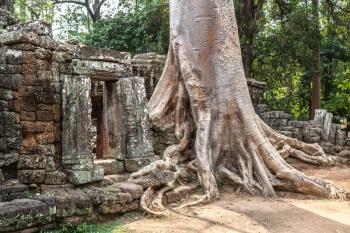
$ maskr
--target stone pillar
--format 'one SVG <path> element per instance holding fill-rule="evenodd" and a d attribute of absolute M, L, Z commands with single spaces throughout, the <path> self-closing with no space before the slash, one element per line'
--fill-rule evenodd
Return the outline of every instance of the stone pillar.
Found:
<path fill-rule="evenodd" d="M 126 143 L 125 168 L 127 172 L 133 172 L 138 170 L 142 167 L 159 158 L 154 155 L 153 145 L 151 140 L 147 105 L 147 101 L 145 87 L 144 78 L 138 77 L 134 77 L 132 78 L 124 78 L 119 80 L 117 84 L 117 91 L 119 100 L 122 104 L 122 114 L 124 122 L 124 126 L 126 131 L 125 137 Z"/>
<path fill-rule="evenodd" d="M 77 185 L 97 181 L 103 179 L 103 169 L 95 165 L 93 161 L 92 153 L 90 150 L 89 126 L 91 123 L 91 101 L 90 94 L 91 80 L 86 76 L 77 76 L 63 75 L 63 85 L 62 96 L 63 100 L 62 107 L 63 116 L 62 139 L 62 163 L 68 174 L 70 182 Z"/>

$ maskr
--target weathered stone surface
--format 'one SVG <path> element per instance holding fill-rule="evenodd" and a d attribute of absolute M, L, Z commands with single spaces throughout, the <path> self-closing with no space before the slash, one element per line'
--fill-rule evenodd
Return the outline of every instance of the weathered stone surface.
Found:
<path fill-rule="evenodd" d="M 147 99 L 149 100 L 153 93 L 158 83 L 164 68 L 165 64 L 166 56 L 153 53 L 147 53 L 143 54 L 139 54 L 134 56 L 131 63 L 132 63 L 132 74 L 135 76 L 143 77 L 145 81 L 145 86 Z"/>
<path fill-rule="evenodd" d="M 106 179 L 107 179 L 111 181 L 113 185 L 115 183 L 126 182 L 128 180 L 129 176 L 130 175 L 124 174 L 118 174 L 114 175 L 108 175 L 103 178 Z"/>
<path fill-rule="evenodd" d="M 175 188 L 175 189 L 165 193 L 164 198 L 165 196 L 165 198 L 164 202 L 169 204 L 178 202 L 182 199 L 194 192 L 196 189 L 196 187 L 190 186 L 182 186 Z"/>
<path fill-rule="evenodd" d="M 123 182 L 125 183 L 117 183 L 112 186 L 115 187 L 121 190 L 122 192 L 129 193 L 131 194 L 133 199 L 136 199 L 141 198 L 142 194 L 143 196 L 143 187 L 140 185 L 133 183 L 127 182 Z"/>
<path fill-rule="evenodd" d="M 61 171 L 49 171 L 51 172 L 46 172 L 45 180 L 45 184 L 52 185 L 58 185 L 66 183 L 68 181 L 67 177 L 65 173 Z"/>
<path fill-rule="evenodd" d="M 350 160 L 350 150 L 344 150 L 340 152 L 339 155 L 340 157 L 349 158 Z"/>
<path fill-rule="evenodd" d="M 0 153 L 0 167 L 7 166 L 8 166 L 18 161 L 19 155 L 18 157 L 18 153 L 17 153 L 11 152 L 13 153 L 8 153 L 4 154 Z M 0 146 L 1 148 L 1 144 Z"/>
<path fill-rule="evenodd" d="M 105 175 L 109 175 L 118 174 L 124 171 L 124 169 L 121 170 L 119 166 L 118 168 L 117 160 L 113 159 L 103 159 L 101 160 L 94 160 L 94 163 L 98 166 L 102 167 L 104 169 L 104 173 Z"/>
<path fill-rule="evenodd" d="M 163 171 L 161 172 L 153 173 L 149 173 L 149 174 L 143 177 L 133 180 L 132 182 L 136 184 L 140 185 L 145 189 L 149 187 L 153 187 L 162 185 L 167 183 L 175 179 L 174 174 L 173 172 L 167 171 Z"/>
<path fill-rule="evenodd" d="M 139 192 L 139 188 L 135 188 L 135 186 L 129 186 L 123 185 L 122 187 L 129 192 L 124 192 L 118 187 L 114 185 L 106 186 L 108 187 L 88 189 L 84 191 L 91 197 L 92 201 L 96 207 L 97 211 L 102 214 L 109 214 L 122 213 L 131 211 L 135 210 L 139 208 L 138 200 L 133 200 L 133 196 L 130 192 L 134 193 L 135 196 Z"/>
<path fill-rule="evenodd" d="M 93 209 L 92 203 L 90 199 L 90 196 L 86 194 L 83 190 L 79 189 L 55 189 L 51 190 L 46 190 L 45 194 L 55 199 L 57 215 L 58 218 L 63 218 L 72 216 L 89 215 L 92 213 Z"/>
<path fill-rule="evenodd" d="M 31 155 L 20 155 L 18 163 L 17 168 L 22 170 L 29 169 L 36 170 L 45 169 L 46 165 L 46 159 L 45 155 L 40 154 L 35 154 Z"/>
<path fill-rule="evenodd" d="M 117 203 L 110 205 L 102 205 L 97 208 L 97 211 L 102 214 L 109 214 L 124 213 L 134 211 L 138 209 L 139 209 L 139 201 L 137 200 L 135 200 L 130 203 L 124 204 L 117 204 Z"/>
<path fill-rule="evenodd" d="M 123 106 L 123 116 L 125 120 L 126 134 L 126 143 L 127 141 L 126 150 L 126 158 L 130 159 L 134 158 L 149 157 L 154 156 L 153 145 L 150 136 L 149 120 L 148 115 L 147 102 L 145 94 L 144 78 L 135 77 L 133 78 L 126 78 L 122 79 L 117 83 L 118 87 L 117 90 Z"/>
<path fill-rule="evenodd" d="M 7 27 L 6 30 L 11 32 L 13 31 L 32 32 L 33 32 L 38 35 L 52 35 L 52 33 L 51 26 L 48 24 L 42 21 L 29 21 L 29 22 L 18 24 L 12 25 Z"/>
<path fill-rule="evenodd" d="M 63 78 L 63 107 L 62 105 L 63 113 L 62 147 L 62 157 L 63 165 L 67 170 L 70 182 L 77 185 L 97 181 L 103 179 L 103 169 L 93 164 L 92 154 L 90 148 L 89 126 L 91 123 L 91 101 L 90 96 L 91 80 L 84 76 L 73 77 L 65 75 Z"/>
<path fill-rule="evenodd" d="M 73 63 L 74 63 L 73 70 L 74 74 L 83 75 L 89 76 L 91 78 L 98 81 L 116 81 L 120 78 L 123 77 L 128 76 L 130 71 L 128 66 L 127 65 L 118 63 L 102 61 L 82 60 L 74 60 Z"/>
<path fill-rule="evenodd" d="M 79 185 L 94 182 L 98 181 L 103 180 L 104 175 L 103 170 L 103 168 L 97 166 L 93 166 L 95 167 L 91 170 L 84 171 L 72 170 L 66 170 L 66 172 L 68 175 L 69 180 L 72 184 Z"/>
<path fill-rule="evenodd" d="M 2 201 L 5 202 L 11 201 L 15 199 L 19 199 L 26 198 L 29 196 L 28 186 L 17 182 L 15 183 L 9 183 L 1 185 L 0 186 L 0 196 L 2 197 Z"/>
<path fill-rule="evenodd" d="M 125 162 L 125 170 L 130 173 L 135 172 L 154 161 L 158 160 L 160 158 L 157 156 L 153 156 L 155 157 L 138 158 L 130 159 L 126 159 Z"/>
<path fill-rule="evenodd" d="M 40 39 L 38 35 L 32 32 L 25 32 L 17 31 L 13 31 L 11 32 L 6 32 L 2 34 L 0 34 L 0 44 L 9 45 L 19 44 L 22 43 L 26 43 L 34 45 L 39 45 L 40 43 Z"/>
<path fill-rule="evenodd" d="M 21 183 L 27 184 L 38 183 L 43 183 L 45 180 L 45 170 L 19 170 L 18 173 L 18 177 Z"/>
<path fill-rule="evenodd" d="M 23 229 L 30 228 L 30 227 L 43 225 L 51 222 L 54 220 L 56 212 L 55 206 L 46 202 L 38 200 L 26 199 L 19 199 L 9 202 L 4 202 L 0 203 L 0 232 L 7 232 L 9 231 L 18 232 Z"/>

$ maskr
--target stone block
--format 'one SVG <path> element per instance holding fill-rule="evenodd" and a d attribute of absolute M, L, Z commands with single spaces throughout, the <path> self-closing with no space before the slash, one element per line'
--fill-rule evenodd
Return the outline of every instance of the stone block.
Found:
<path fill-rule="evenodd" d="M 17 199 L 25 198 L 29 196 L 29 193 L 28 186 L 20 183 L 6 183 L 2 185 L 0 185 L 0 196 L 2 196 L 2 200 L 7 202 L 10 201 Z"/>
<path fill-rule="evenodd" d="M 68 217 L 73 216 L 90 215 L 92 213 L 93 209 L 92 203 L 90 199 L 90 196 L 86 194 L 83 190 L 77 189 L 69 189 L 57 189 L 49 190 L 45 191 L 45 194 L 53 198 L 54 198 L 56 204 L 57 216 L 59 219 Z"/>
<path fill-rule="evenodd" d="M 117 204 L 109 205 L 104 205 L 106 204 L 100 205 L 97 209 L 97 211 L 102 214 L 115 214 L 120 213 L 118 214 L 134 211 L 138 209 L 139 209 L 139 201 L 137 200 L 135 200 L 130 203 L 124 204 L 124 205 L 116 203 Z"/>
<path fill-rule="evenodd" d="M 55 164 L 54 157 L 52 156 L 47 156 L 46 158 L 46 162 L 45 171 L 47 172 L 51 172 L 56 170 L 56 166 Z"/>
<path fill-rule="evenodd" d="M 4 100 L 0 100 L 0 111 L 8 111 L 10 107 L 9 101 Z"/>
<path fill-rule="evenodd" d="M 12 90 L 0 88 L 0 100 L 12 100 L 13 98 L 13 94 Z"/>
<path fill-rule="evenodd" d="M 11 165 L 12 164 L 17 162 L 19 157 L 18 153 L 12 152 L 8 153 L 0 153 L 0 167 L 7 166 Z"/>
<path fill-rule="evenodd" d="M 18 173 L 18 177 L 20 182 L 26 184 L 39 183 L 43 183 L 45 180 L 45 170 L 19 170 Z"/>
<path fill-rule="evenodd" d="M 147 175 L 137 179 L 133 180 L 132 182 L 136 184 L 140 185 L 145 189 L 147 189 L 149 187 L 154 187 L 166 184 L 169 182 L 174 180 L 175 178 L 174 173 L 169 171 L 162 171 L 160 172 L 154 172 L 150 173 Z"/>
<path fill-rule="evenodd" d="M 0 112 L 0 124 L 7 125 L 15 125 L 16 123 L 16 113 L 12 112 Z"/>
<path fill-rule="evenodd" d="M 41 154 L 35 154 L 31 155 L 20 155 L 18 163 L 17 168 L 21 170 L 29 169 L 34 170 L 38 170 L 45 169 L 46 165 L 46 156 Z"/>
<path fill-rule="evenodd" d="M 35 112 L 21 111 L 20 114 L 20 120 L 23 121 L 34 121 L 36 120 L 36 116 Z"/>
<path fill-rule="evenodd" d="M 8 150 L 19 150 L 21 148 L 22 140 L 21 135 L 18 137 L 6 137 L 4 141 L 5 141 L 6 146 Z"/>
<path fill-rule="evenodd" d="M 16 112 L 20 112 L 21 108 L 21 104 L 19 100 L 14 100 L 7 102 L 8 104 L 8 110 Z"/>
<path fill-rule="evenodd" d="M 1 74 L 0 83 L 0 88 L 9 89 L 13 88 L 12 87 L 12 79 L 14 75 L 8 74 Z"/>
<path fill-rule="evenodd" d="M 39 121 L 43 121 L 43 122 L 47 121 L 51 121 L 53 120 L 53 116 L 51 112 L 49 111 L 44 111 L 38 110 L 36 113 L 37 120 Z"/>
<path fill-rule="evenodd" d="M 118 160 L 112 159 L 102 159 L 100 160 L 94 160 L 94 163 L 98 166 L 102 167 L 104 170 L 104 174 L 107 175 L 120 174 L 120 172 L 122 172 L 118 166 L 117 161 Z"/>
<path fill-rule="evenodd" d="M 350 160 L 350 150 L 342 150 L 339 154 L 340 157 L 349 158 Z"/>
<path fill-rule="evenodd" d="M 46 172 L 45 180 L 45 184 L 50 185 L 58 185 L 66 183 L 68 181 L 67 177 L 65 173 L 60 171 L 53 171 L 51 172 Z"/>
<path fill-rule="evenodd" d="M 4 202 L 0 203 L 0 232 L 23 232 L 20 230 L 31 228 L 31 227 L 44 225 L 54 221 L 55 219 L 56 210 L 54 205 L 50 205 L 43 201 L 38 200 L 26 199 L 17 199 L 10 202 Z"/>
<path fill-rule="evenodd" d="M 6 29 L 10 32 L 14 32 L 18 31 L 25 32 L 33 32 L 38 35 L 52 35 L 52 31 L 50 25 L 42 21 L 29 21 L 29 22 L 12 25 L 7 27 Z"/>
<path fill-rule="evenodd" d="M 115 175 L 108 175 L 103 178 L 110 180 L 113 184 L 114 183 L 126 182 L 128 180 L 129 176 L 130 175 L 124 174 L 119 174 Z"/>
<path fill-rule="evenodd" d="M 52 132 L 53 130 L 53 124 L 49 122 L 36 122 L 22 121 L 21 124 L 22 125 L 25 132 L 31 133 L 48 132 Z"/>
<path fill-rule="evenodd" d="M 171 191 L 165 193 L 164 198 L 165 196 L 165 200 L 164 201 L 168 204 L 179 202 L 182 198 L 184 198 L 195 191 L 196 189 L 196 187 L 188 186 L 180 186 Z"/>
<path fill-rule="evenodd" d="M 141 198 L 142 194 L 143 196 L 143 187 L 140 185 L 134 183 L 128 182 L 123 182 L 121 183 L 117 183 L 112 186 L 115 187 L 121 190 L 122 192 L 129 193 L 131 194 L 133 199 L 136 199 Z"/>
<path fill-rule="evenodd" d="M 104 175 L 103 170 L 103 168 L 96 166 L 95 167 L 93 170 L 83 171 L 66 170 L 67 175 L 70 182 L 75 185 L 80 185 L 84 184 L 98 181 L 103 180 Z"/>
<path fill-rule="evenodd" d="M 45 133 L 40 133 L 35 135 L 35 138 L 38 144 L 53 144 L 55 141 L 55 137 L 54 132 L 43 132 Z"/>
<path fill-rule="evenodd" d="M 158 160 L 160 158 L 157 156 L 153 156 L 155 157 L 138 158 L 132 159 L 126 159 L 125 162 L 125 170 L 130 173 L 135 172 L 154 161 Z"/>

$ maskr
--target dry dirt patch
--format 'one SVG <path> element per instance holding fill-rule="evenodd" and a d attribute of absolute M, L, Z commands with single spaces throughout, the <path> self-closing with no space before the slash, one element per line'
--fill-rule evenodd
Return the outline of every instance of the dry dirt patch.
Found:
<path fill-rule="evenodd" d="M 280 193 L 281 197 L 272 199 L 267 199 L 260 197 L 252 197 L 244 195 L 238 196 L 234 194 L 230 188 L 224 188 L 221 199 L 211 204 L 203 206 L 199 206 L 181 210 L 173 209 L 170 217 L 162 219 L 146 218 L 126 222 L 127 229 L 131 232 L 158 232 L 162 233 L 175 232 L 202 232 L 214 232 L 261 233 L 271 232 L 272 233 L 350 233 L 350 202 L 333 200 L 319 199 L 309 196 L 298 195 L 294 194 Z M 350 191 L 350 168 L 324 168 L 320 169 L 314 168 L 302 169 L 306 174 L 318 176 L 332 181 L 338 185 Z"/>

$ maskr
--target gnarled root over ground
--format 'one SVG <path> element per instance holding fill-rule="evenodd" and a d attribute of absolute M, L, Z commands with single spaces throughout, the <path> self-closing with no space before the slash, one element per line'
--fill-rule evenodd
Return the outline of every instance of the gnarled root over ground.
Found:
<path fill-rule="evenodd" d="M 318 145 L 304 143 L 277 133 L 264 123 L 255 113 L 251 100 L 243 68 L 234 8 L 232 1 L 214 0 L 170 0 L 170 43 L 166 66 L 161 78 L 149 103 L 150 118 L 156 126 L 165 127 L 175 126 L 175 134 L 179 143 L 167 148 L 162 159 L 151 164 L 131 175 L 131 179 L 153 172 L 168 170 L 174 172 L 174 180 L 164 187 L 147 189 L 141 201 L 141 205 L 146 212 L 157 215 L 164 215 L 167 211 L 162 205 L 161 200 L 164 193 L 182 182 L 183 177 L 192 172 L 197 174 L 199 183 L 203 188 L 205 193 L 201 199 L 188 205 L 207 203 L 219 197 L 218 183 L 225 179 L 242 188 L 252 195 L 259 194 L 268 197 L 276 196 L 275 190 L 284 190 L 316 195 L 329 198 L 345 198 L 345 193 L 329 182 L 313 177 L 307 176 L 286 162 L 285 158 L 292 157 L 316 165 L 333 165 L 332 159 L 326 155 Z M 190 149 L 196 150 L 191 155 Z"/>

